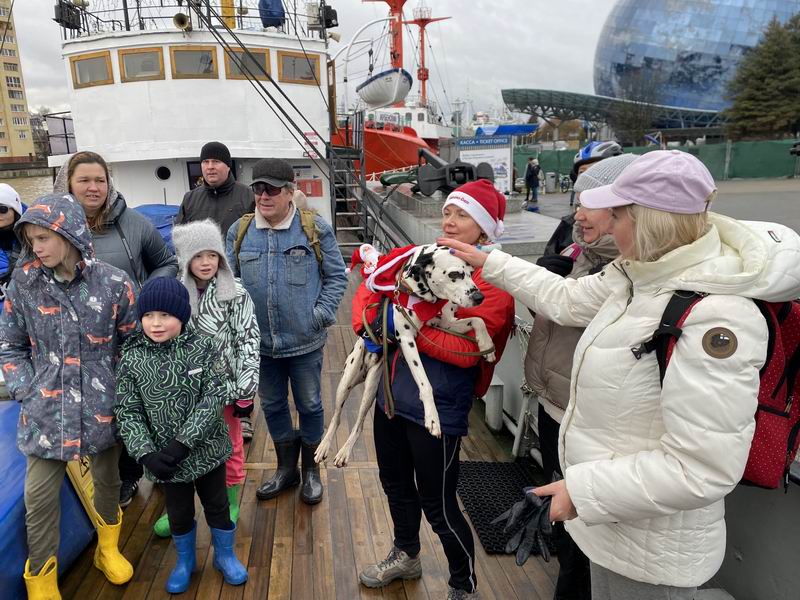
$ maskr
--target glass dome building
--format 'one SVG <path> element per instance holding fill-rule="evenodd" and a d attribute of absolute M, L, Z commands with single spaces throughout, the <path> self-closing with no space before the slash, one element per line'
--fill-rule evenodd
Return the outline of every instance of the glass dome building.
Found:
<path fill-rule="evenodd" d="M 595 53 L 594 76 L 595 91 L 599 95 L 636 100 L 677 107 L 711 110 L 721 110 L 728 105 L 725 95 L 727 85 L 744 53 L 757 44 L 763 32 L 774 16 L 784 23 L 793 15 L 800 12 L 800 0 L 619 0 L 606 21 Z"/>

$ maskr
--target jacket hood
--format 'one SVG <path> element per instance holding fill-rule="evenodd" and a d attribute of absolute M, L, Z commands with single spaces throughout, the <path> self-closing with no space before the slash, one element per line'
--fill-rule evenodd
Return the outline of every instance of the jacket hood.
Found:
<path fill-rule="evenodd" d="M 215 278 L 216 286 L 216 298 L 221 302 L 230 301 L 236 297 L 236 286 L 233 273 L 227 261 L 223 237 L 219 225 L 211 219 L 202 220 L 174 226 L 172 233 L 172 238 L 179 265 L 178 277 L 188 290 L 192 314 L 197 314 L 198 306 L 198 298 L 196 281 L 189 271 L 191 260 L 199 253 L 205 251 L 214 251 L 219 257 L 219 262 L 217 274 Z"/>
<path fill-rule="evenodd" d="M 689 290 L 707 293 L 734 295 L 774 302 L 790 301 L 800 297 L 800 236 L 790 228 L 776 223 L 737 220 L 714 213 L 709 213 L 710 230 L 695 242 L 672 251 L 657 261 L 646 263 L 625 260 L 625 269 L 638 287 L 658 287 L 671 290 Z"/>
<path fill-rule="evenodd" d="M 574 241 L 582 250 L 581 254 L 576 260 L 576 266 L 579 268 L 573 270 L 572 277 L 578 277 L 587 274 L 595 267 L 606 264 L 618 257 L 620 253 L 614 241 L 613 237 L 609 234 L 605 234 L 601 236 L 593 242 L 586 242 L 583 236 L 582 228 L 577 221 L 573 225 L 572 235 Z"/>
<path fill-rule="evenodd" d="M 54 182 L 53 191 L 55 193 L 69 193 L 68 176 L 68 172 L 73 156 L 66 162 L 65 162 L 59 170 Z M 106 200 L 107 203 L 114 203 L 119 195 L 114 186 L 113 182 L 113 178 L 109 177 L 108 186 L 108 194 Z"/>
<path fill-rule="evenodd" d="M 25 241 L 22 230 L 25 224 L 30 223 L 54 231 L 63 237 L 71 244 L 78 249 L 84 260 L 88 262 L 94 258 L 94 253 L 91 237 L 84 212 L 79 202 L 70 194 L 58 194 L 54 193 L 40 198 L 31 206 L 27 210 L 14 226 L 15 233 L 22 243 L 23 249 L 20 259 L 20 265 L 35 259 L 32 250 Z"/>

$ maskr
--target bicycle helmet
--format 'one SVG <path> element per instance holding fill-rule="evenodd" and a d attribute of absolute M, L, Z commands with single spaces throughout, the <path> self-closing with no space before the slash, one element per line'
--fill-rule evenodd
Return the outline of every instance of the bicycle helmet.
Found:
<path fill-rule="evenodd" d="M 574 183 L 578 175 L 578 170 L 581 166 L 602 160 L 610 157 L 619 155 L 623 153 L 621 146 L 616 141 L 606 141 L 602 142 L 594 141 L 585 145 L 575 156 L 573 166 L 570 177 Z"/>

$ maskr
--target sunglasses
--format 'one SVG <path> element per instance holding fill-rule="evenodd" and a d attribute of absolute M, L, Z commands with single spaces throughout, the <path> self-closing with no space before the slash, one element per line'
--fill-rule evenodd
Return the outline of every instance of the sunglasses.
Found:
<path fill-rule="evenodd" d="M 4 205 L 0 205 L 0 214 L 5 214 L 11 210 L 11 208 L 7 206 Z"/>
<path fill-rule="evenodd" d="M 264 182 L 256 182 L 251 184 L 251 188 L 255 195 L 260 196 L 266 192 L 267 196 L 273 197 L 279 195 L 283 188 L 274 186 Z"/>

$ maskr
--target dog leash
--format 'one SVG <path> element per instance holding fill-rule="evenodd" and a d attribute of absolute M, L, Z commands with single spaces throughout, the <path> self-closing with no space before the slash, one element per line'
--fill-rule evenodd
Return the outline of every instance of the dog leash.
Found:
<path fill-rule="evenodd" d="M 381 302 L 369 304 L 365 305 L 362 311 L 362 325 L 370 340 L 377 346 L 382 346 L 382 355 L 381 359 L 384 374 L 383 379 L 385 402 L 384 410 L 389 419 L 393 418 L 395 411 L 395 400 L 391 388 L 390 374 L 388 356 L 389 347 L 388 330 L 388 310 L 391 299 L 386 295 Z M 376 336 L 369 323 L 367 317 L 367 311 L 377 307 L 381 312 L 381 326 L 383 334 L 381 341 Z"/>

